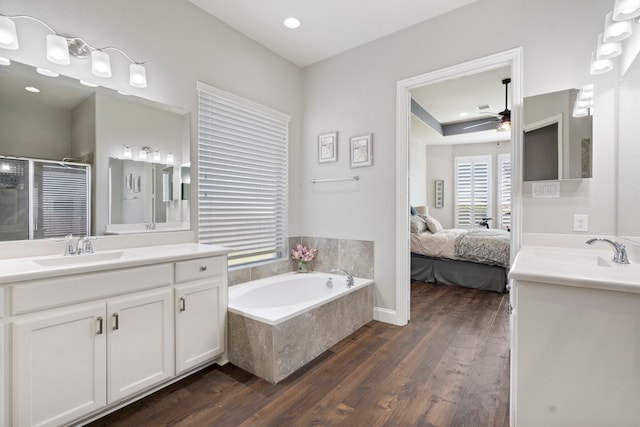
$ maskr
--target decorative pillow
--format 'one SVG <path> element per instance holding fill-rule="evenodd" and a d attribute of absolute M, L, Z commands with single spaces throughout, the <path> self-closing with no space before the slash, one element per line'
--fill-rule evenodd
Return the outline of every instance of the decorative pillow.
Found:
<path fill-rule="evenodd" d="M 433 232 L 431 233 L 436 233 L 443 230 L 443 226 L 433 217 L 429 215 L 423 217 L 427 227 L 429 231 Z"/>
<path fill-rule="evenodd" d="M 412 216 L 413 216 L 417 215 L 417 211 L 416 208 L 410 205 L 410 212 Z"/>
<path fill-rule="evenodd" d="M 427 225 L 424 219 L 419 216 L 415 215 L 410 217 L 410 229 L 411 233 L 416 233 L 418 234 L 423 232 L 427 229 Z"/>

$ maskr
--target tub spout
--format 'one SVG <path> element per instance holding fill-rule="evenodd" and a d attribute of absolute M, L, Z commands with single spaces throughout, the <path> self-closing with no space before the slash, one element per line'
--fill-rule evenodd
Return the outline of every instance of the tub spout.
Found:
<path fill-rule="evenodd" d="M 334 268 L 330 270 L 330 273 L 340 273 L 346 276 L 347 278 L 347 287 L 350 288 L 354 286 L 354 279 L 352 274 L 348 273 L 343 270 L 339 268 Z"/>

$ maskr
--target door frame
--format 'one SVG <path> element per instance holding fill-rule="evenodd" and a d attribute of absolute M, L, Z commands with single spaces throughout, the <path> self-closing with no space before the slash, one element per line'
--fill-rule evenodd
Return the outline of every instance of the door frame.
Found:
<path fill-rule="evenodd" d="M 396 242 L 396 315 L 395 324 L 403 326 L 408 323 L 410 315 L 410 242 L 409 219 L 409 143 L 410 136 L 411 100 L 410 91 L 419 87 L 438 83 L 448 80 L 507 66 L 511 67 L 511 114 L 512 126 L 511 151 L 512 173 L 511 215 L 512 219 L 510 255 L 512 262 L 521 245 L 522 197 L 522 109 L 523 102 L 522 85 L 522 46 L 513 49 L 398 81 L 396 87 Z"/>

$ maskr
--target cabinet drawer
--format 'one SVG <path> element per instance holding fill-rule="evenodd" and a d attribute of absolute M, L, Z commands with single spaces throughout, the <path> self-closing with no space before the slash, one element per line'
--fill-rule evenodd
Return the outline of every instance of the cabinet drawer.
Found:
<path fill-rule="evenodd" d="M 217 257 L 204 258 L 178 262 L 176 262 L 175 275 L 175 279 L 176 283 L 180 283 L 190 281 L 223 275 L 226 269 L 226 257 L 219 256 Z"/>
<path fill-rule="evenodd" d="M 11 300 L 11 313 L 15 315 L 80 302 L 147 289 L 172 285 L 172 263 L 155 265 L 84 274 L 65 276 L 48 279 L 35 280 L 25 284 L 11 286 L 10 296 Z"/>

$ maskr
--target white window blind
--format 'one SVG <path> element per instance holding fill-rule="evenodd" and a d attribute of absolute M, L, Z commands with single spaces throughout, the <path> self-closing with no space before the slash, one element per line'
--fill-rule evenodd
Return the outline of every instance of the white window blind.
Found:
<path fill-rule="evenodd" d="M 44 238 L 59 237 L 67 234 L 82 235 L 88 235 L 90 230 L 88 217 L 90 217 L 89 205 L 90 195 L 90 167 L 60 163 L 33 161 L 34 171 L 34 234 Z"/>
<path fill-rule="evenodd" d="M 200 242 L 221 245 L 233 249 L 229 256 L 229 265 L 240 265 L 287 257 L 288 189 L 288 136 L 289 116 L 247 100 L 198 82 L 198 200 L 198 233 Z"/>
<path fill-rule="evenodd" d="M 500 213 L 498 227 L 504 229 L 511 229 L 511 161 L 510 154 L 506 153 L 499 155 L 498 160 L 499 165 L 498 170 L 498 200 Z"/>
<path fill-rule="evenodd" d="M 490 173 L 491 167 L 491 156 L 476 156 L 474 157 L 455 157 L 455 198 L 456 202 L 455 213 L 455 218 L 456 228 L 471 228 L 477 226 L 479 221 L 483 218 L 491 217 L 491 191 L 490 187 L 491 179 Z"/>

